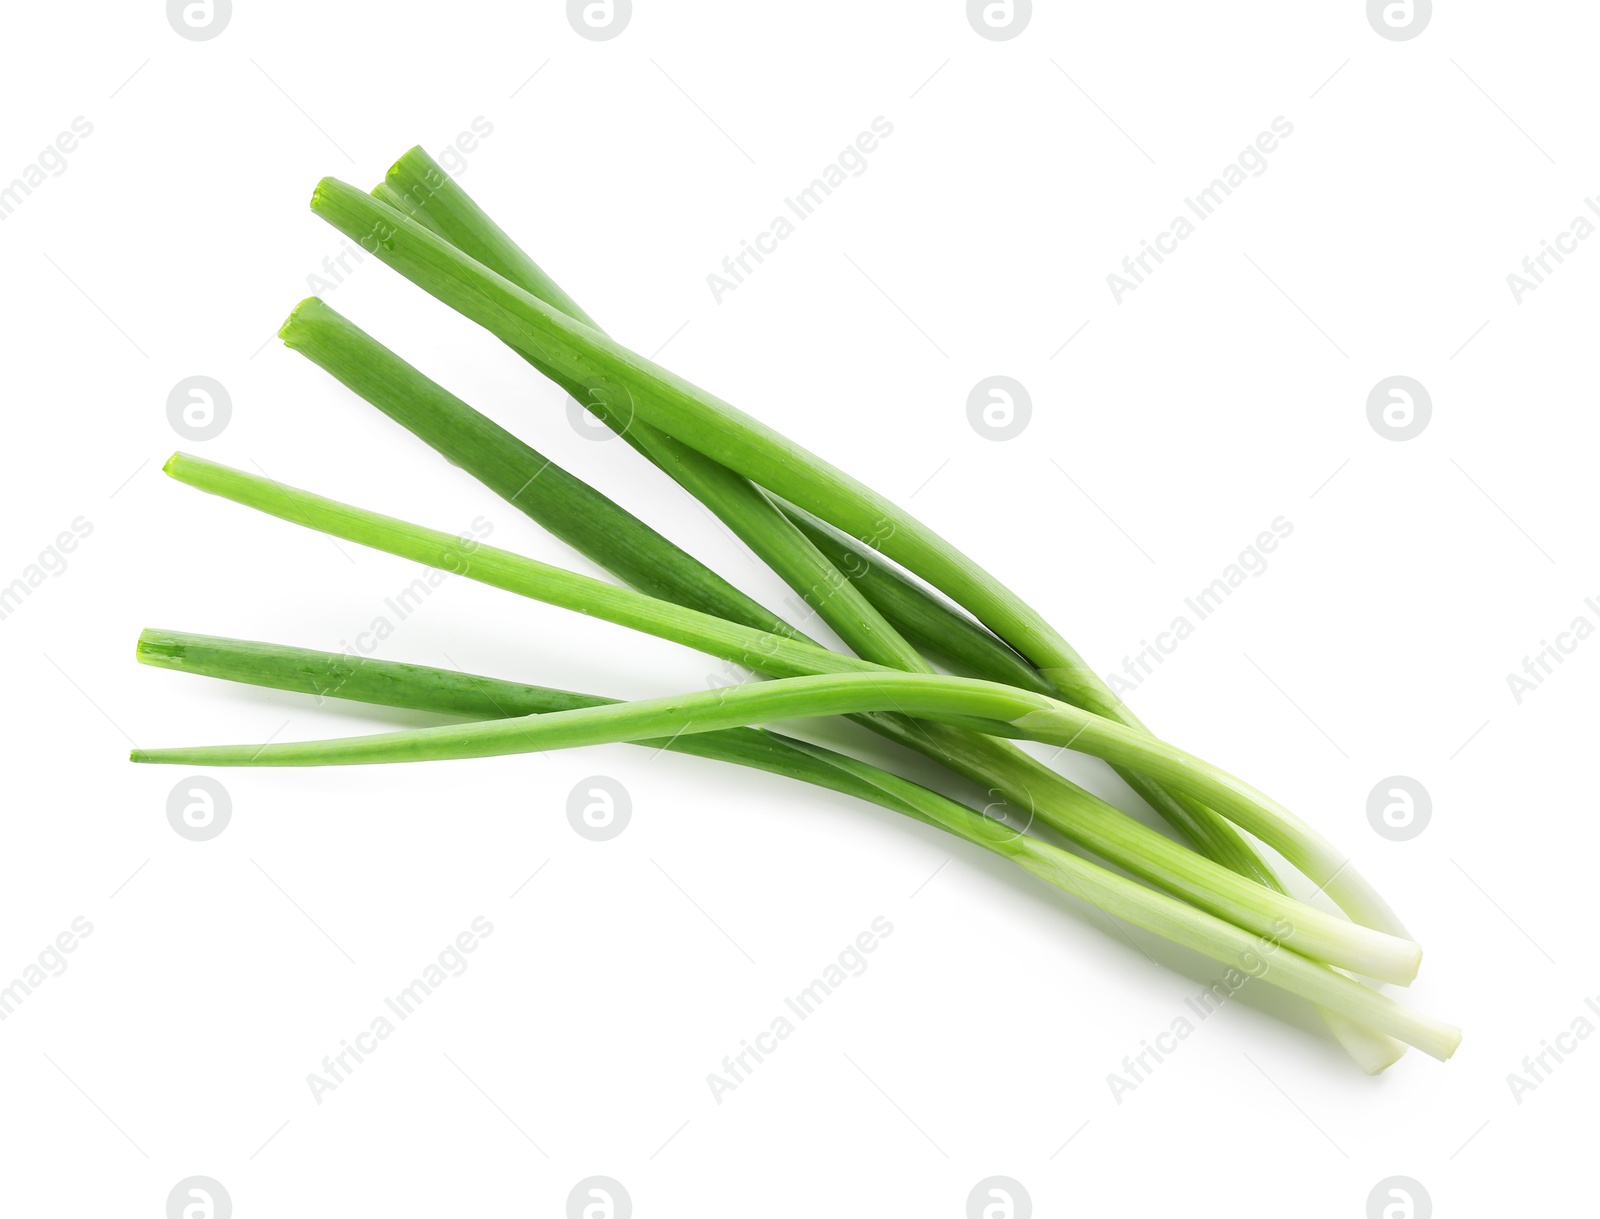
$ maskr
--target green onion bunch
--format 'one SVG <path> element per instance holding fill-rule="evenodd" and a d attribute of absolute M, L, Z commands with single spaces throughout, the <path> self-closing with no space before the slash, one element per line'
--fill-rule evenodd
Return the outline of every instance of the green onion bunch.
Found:
<path fill-rule="evenodd" d="M 231 681 L 451 716 L 447 725 L 344 739 L 134 750 L 133 761 L 191 766 L 322 766 L 466 759 L 615 742 L 642 744 L 776 773 L 900 812 L 1010 860 L 1037 878 L 1115 917 L 1231 967 L 1247 961 L 1264 981 L 1313 1003 L 1359 1067 L 1377 1073 L 1412 1046 L 1442 1060 L 1454 1053 L 1460 1030 L 1399 1004 L 1378 986 L 1412 981 L 1422 954 L 1393 911 L 1334 844 L 1258 789 L 1153 735 L 1040 614 L 978 564 L 892 502 L 750 416 L 612 340 L 425 152 L 413 148 L 370 193 L 329 178 L 316 187 L 311 210 L 416 285 L 499 338 L 699 501 L 796 593 L 848 650 L 830 649 L 743 593 L 656 530 L 462 401 L 316 297 L 300 303 L 279 332 L 284 342 L 614 578 L 606 581 L 408 523 L 182 453 L 164 467 L 174 480 L 300 525 L 679 644 L 753 671 L 765 680 L 630 703 L 487 676 L 273 644 L 150 629 L 138 641 L 142 663 Z M 1026 831 L 891 770 L 765 727 L 785 720 L 842 715 L 1031 813 Z M 1104 759 L 1171 828 L 1161 833 L 1073 783 L 1015 743 L 1042 742 Z M 1261 855 L 1263 844 L 1299 873 L 1313 901 L 1295 897 Z"/>

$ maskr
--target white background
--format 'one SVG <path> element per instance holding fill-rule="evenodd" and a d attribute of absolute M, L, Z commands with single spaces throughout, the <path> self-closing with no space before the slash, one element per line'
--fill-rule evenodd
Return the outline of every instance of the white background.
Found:
<path fill-rule="evenodd" d="M 225 1183 L 237 1214 L 560 1214 L 580 1177 L 618 1178 L 639 1215 L 963 1214 L 972 1184 L 998 1173 L 1024 1183 L 1037 1214 L 1364 1215 L 1372 1186 L 1395 1173 L 1422 1182 L 1439 1216 L 1568 1213 L 1559 1200 L 1587 1185 L 1600 1043 L 1590 1041 L 1517 1105 L 1505 1079 L 1600 994 L 1592 934 L 1594 642 L 1518 705 L 1505 679 L 1600 593 L 1592 550 L 1594 242 L 1517 304 L 1505 276 L 1572 222 L 1593 190 L 1592 5 L 1451 3 L 1411 42 L 1379 38 L 1359 4 L 1043 5 L 1015 40 L 980 39 L 957 3 L 638 3 L 619 39 L 580 39 L 558 3 L 240 3 L 220 38 L 187 42 L 148 1 L 8 8 L 0 183 L 20 174 L 79 115 L 94 132 L 0 227 L 7 427 L 0 474 L 0 584 L 18 576 L 78 516 L 94 531 L 0 628 L 8 695 L 0 976 L 13 977 L 80 914 L 95 931 L 0 1028 L 5 1195 L 17 1214 L 160 1216 L 173 1183 L 198 1172 Z M 618 338 L 762 417 L 901 501 L 1039 605 L 1104 672 L 1161 628 L 1279 515 L 1295 532 L 1130 700 L 1158 730 L 1282 798 L 1354 855 L 1428 949 L 1410 1001 L 1466 1029 L 1452 1063 L 1411 1055 L 1380 1079 L 1362 1077 L 1301 1008 L 1256 988 L 1212 1018 L 1120 1105 L 1105 1080 L 1222 971 L 1108 923 L 999 862 L 889 814 L 769 778 L 626 747 L 425 767 L 225 773 L 233 822 L 207 844 L 179 838 L 164 815 L 175 772 L 127 764 L 128 746 L 336 736 L 411 721 L 137 667 L 137 631 L 159 625 L 340 650 L 417 571 L 196 493 L 158 472 L 175 446 L 452 532 L 485 515 L 500 546 L 592 569 L 270 337 L 340 239 L 305 208 L 321 174 L 369 185 L 412 143 L 438 152 L 479 115 L 493 124 L 461 181 Z M 409 359 L 773 605 L 785 597 L 701 511 L 625 447 L 580 438 L 555 392 L 500 346 L 371 260 L 324 297 Z M 625 697 L 701 687 L 715 661 L 456 580 L 385 640 L 380 655 Z M 719 1106 L 704 1079 L 880 914 L 895 932 L 815 1017 Z M 704 279 L 880 115 L 895 134 L 746 284 L 717 304 Z M 479 914 L 496 931 L 423 1009 L 318 1105 L 305 1080 Z M 1295 132 L 1192 238 L 1119 306 L 1104 280 L 1280 115 Z M 585 842 L 566 823 L 567 792 L 600 773 L 632 792 L 633 823 L 611 843 Z M 216 440 L 183 442 L 166 420 L 168 390 L 197 373 L 228 387 L 234 417 Z M 993 373 L 1022 381 L 1035 411 L 1021 438 L 996 444 L 967 423 L 967 392 Z M 1434 417 L 1415 441 L 1385 440 L 1366 420 L 1368 390 L 1397 373 L 1429 388 Z M 1367 793 L 1394 773 L 1419 779 L 1435 806 L 1421 836 L 1395 844 L 1368 826 Z M 1132 807 L 1119 786 L 1086 761 L 1070 772 Z"/>

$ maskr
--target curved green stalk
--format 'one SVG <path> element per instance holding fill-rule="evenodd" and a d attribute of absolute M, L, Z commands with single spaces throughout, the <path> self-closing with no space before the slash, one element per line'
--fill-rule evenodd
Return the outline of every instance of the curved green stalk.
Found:
<path fill-rule="evenodd" d="M 428 728 L 336 740 L 138 750 L 130 755 L 135 762 L 220 767 L 363 765 L 479 758 L 698 733 L 810 716 L 893 710 L 929 718 L 945 716 L 1031 723 L 1044 739 L 1062 745 L 1084 729 L 1082 722 L 1070 733 L 1064 724 L 1038 728 L 1038 714 L 1052 704 L 1059 712 L 1090 720 L 1093 715 L 1043 697 L 993 683 L 944 676 L 879 672 L 802 677 L 670 697 L 486 722 Z M 1372 977 L 1403 982 L 1414 976 L 1421 952 L 1414 944 L 1351 924 L 1340 924 L 1331 962 Z M 1306 927 L 1284 919 L 1278 934 L 1306 940 L 1326 934 L 1326 928 L 1303 909 Z"/>
<path fill-rule="evenodd" d="M 890 710 L 927 718 L 986 719 L 1013 724 L 1047 742 L 1065 745 L 1091 732 L 1102 735 L 1093 714 L 1008 686 L 962 678 L 886 672 L 819 675 L 554 713 L 322 741 L 191 747 L 132 751 L 131 759 L 139 763 L 218 767 L 366 765 L 480 758 L 707 732 L 790 719 Z M 1337 962 L 1369 976 L 1402 981 L 1414 976 L 1421 951 L 1413 944 L 1350 924 L 1348 938 L 1362 944 L 1361 957 Z M 1301 930 L 1287 919 L 1275 930 L 1282 939 Z M 1149 739 L 1115 724 L 1109 726 L 1141 741 Z"/>
<path fill-rule="evenodd" d="M 298 766 L 359 765 L 470 759 L 639 740 L 677 732 L 697 733 L 790 719 L 887 711 L 931 718 L 986 719 L 1013 725 L 1033 739 L 1063 745 L 1089 728 L 1064 717 L 1070 710 L 1086 721 L 1091 714 L 1012 687 L 965 678 L 881 671 L 796 677 L 504 721 L 417 729 L 341 740 L 137 750 L 130 755 L 135 762 L 229 766 Z"/>
<path fill-rule="evenodd" d="M 1459 1040 L 1459 1031 L 1398 1005 L 1284 947 L 1279 939 L 1253 935 L 1015 831 L 944 796 L 853 758 L 762 730 L 734 729 L 675 737 L 659 744 L 673 750 L 763 769 L 857 796 L 937 827 L 1011 860 L 1051 885 L 1118 918 L 1318 1003 L 1337 1002 L 1341 1010 L 1324 1013 L 1375 1040 L 1389 1035 L 1355 1022 L 1376 1016 L 1384 1029 L 1405 1034 L 1435 1055 L 1447 1058 Z M 446 670 L 280 646 L 161 631 L 145 631 L 139 639 L 139 660 L 155 666 L 306 693 L 451 714 L 506 716 L 543 713 L 606 703 L 603 699 Z"/>
<path fill-rule="evenodd" d="M 614 704 L 618 700 L 430 667 L 340 653 L 149 628 L 140 634 L 135 655 L 140 663 L 169 670 L 316 696 L 464 717 L 471 720 L 504 719 Z M 740 728 L 636 742 L 642 746 L 746 766 L 847 794 L 912 816 L 918 813 L 857 768 L 840 766 L 841 755 L 761 729 Z"/>
<path fill-rule="evenodd" d="M 669 630 L 684 645 L 752 667 L 786 675 L 876 669 L 867 663 L 808 642 L 761 631 L 499 549 L 347 505 L 188 454 L 176 453 L 165 463 L 164 472 L 177 481 L 296 523 L 541 601 L 652 634 Z"/>
<path fill-rule="evenodd" d="M 487 546 L 464 547 L 460 539 L 300 491 L 261 477 L 178 453 L 167 463 L 166 471 L 176 479 L 299 524 L 461 574 L 484 583 L 649 633 L 776 676 L 849 672 L 869 679 L 911 677 L 805 643 L 771 635 Z M 1020 752 L 1006 753 L 981 733 L 1019 734 L 1011 724 L 955 713 L 947 722 L 976 731 L 934 738 L 932 725 L 901 727 L 899 739 L 1006 793 L 1020 807 L 1028 807 L 1090 850 L 1215 913 L 1256 930 L 1293 909 L 1296 929 L 1312 956 L 1402 984 L 1415 975 L 1415 946 L 1387 935 L 1381 940 L 1408 944 L 1404 957 L 1387 965 L 1365 965 L 1356 944 L 1374 934 L 1298 904 L 1184 848 L 1106 805 Z M 1034 701 L 1017 705 L 1039 710 L 1053 708 L 1092 723 L 1098 718 L 1043 696 L 989 683 L 967 681 L 970 686 L 1003 690 Z M 915 708 L 895 703 L 891 683 L 887 703 L 859 710 L 916 714 Z M 1123 730 L 1137 742 L 1176 754 L 1169 746 L 1131 730 Z"/>
<path fill-rule="evenodd" d="M 698 732 L 805 717 L 887 712 L 958 723 L 992 721 L 1028 739 L 1139 767 L 1199 797 L 1283 853 L 1330 891 L 1344 882 L 1345 861 L 1309 826 L 1245 783 L 1171 745 L 1053 698 L 982 680 L 881 670 L 873 672 L 832 672 L 575 711 L 507 724 L 472 724 L 331 741 L 136 751 L 134 760 L 216 765 L 319 766 L 464 759 L 641 739 L 666 731 Z M 1413 975 L 1420 950 L 1409 944 L 1410 969 L 1404 980 Z M 1393 967 L 1368 974 L 1390 979 Z"/>

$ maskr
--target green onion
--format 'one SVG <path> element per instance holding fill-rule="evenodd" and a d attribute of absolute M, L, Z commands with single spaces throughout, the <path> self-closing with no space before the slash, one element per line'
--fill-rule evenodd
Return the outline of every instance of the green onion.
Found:
<path fill-rule="evenodd" d="M 458 722 L 339 740 L 134 750 L 134 762 L 215 766 L 326 766 L 486 757 L 615 742 L 638 743 L 769 771 L 866 800 L 949 832 L 1116 916 L 1313 1001 L 1363 1068 L 1379 1071 L 1411 1044 L 1448 1058 L 1460 1032 L 1394 1003 L 1358 978 L 1409 983 L 1422 955 L 1391 910 L 1327 840 L 1254 787 L 1152 735 L 1034 609 L 922 523 L 780 434 L 610 339 L 427 155 L 413 149 L 369 196 L 329 178 L 317 187 L 312 209 L 413 282 L 495 334 L 701 502 L 813 608 L 855 655 L 821 646 L 618 505 L 461 401 L 318 300 L 303 303 L 284 326 L 284 340 L 628 587 L 612 584 L 180 454 L 165 467 L 175 479 L 284 519 L 741 664 L 770 680 L 631 703 L 437 669 L 173 632 L 146 632 L 138 652 L 144 662 L 249 683 L 449 715 Z M 835 714 L 850 718 L 979 784 L 1017 815 L 998 820 L 880 767 L 761 726 Z M 1006 738 L 1043 742 L 1103 759 L 1196 848 L 1191 851 L 1080 788 Z M 1254 838 L 1275 849 L 1355 921 L 1294 901 L 1255 850 Z M 1055 830 L 1132 880 L 1028 834 Z"/>
<path fill-rule="evenodd" d="M 664 727 L 693 733 L 788 719 L 885 711 L 961 723 L 994 721 L 996 729 L 1138 767 L 1212 804 L 1297 863 L 1309 875 L 1323 874 L 1325 888 L 1347 870 L 1344 860 L 1315 831 L 1248 785 L 1169 744 L 1050 697 L 976 679 L 880 670 L 876 672 L 831 672 L 548 715 L 510 725 L 489 723 L 418 730 L 342 740 L 136 751 L 135 761 L 228 766 L 323 766 L 477 758 L 648 738 Z"/>
<path fill-rule="evenodd" d="M 859 670 L 867 664 L 807 642 L 766 632 L 678 606 L 522 556 L 350 506 L 188 454 L 177 453 L 165 464 L 164 471 L 176 480 L 282 518 L 500 588 L 636 629 L 658 634 L 667 620 L 680 643 L 740 664 L 757 658 L 768 671 L 787 674 Z"/>
<path fill-rule="evenodd" d="M 130 758 L 139 763 L 218 767 L 365 765 L 491 757 L 554 749 L 653 739 L 676 732 L 694 734 L 775 721 L 897 708 L 916 715 L 971 717 L 1009 721 L 1049 742 L 1063 744 L 1086 733 L 1091 714 L 1040 696 L 991 683 L 934 675 L 883 672 L 820 675 L 509 719 L 425 728 L 335 740 L 134 750 Z M 1421 951 L 1413 944 L 1351 925 L 1350 932 L 1367 949 L 1361 961 L 1339 962 L 1370 976 L 1404 982 L 1415 974 Z M 1277 929 L 1284 938 L 1299 928 L 1289 922 Z M 1117 725 L 1108 726 L 1140 740 L 1148 739 Z"/>
<path fill-rule="evenodd" d="M 777 634 L 796 635 L 786 623 L 699 563 L 639 519 L 423 375 L 317 297 L 300 302 L 278 333 L 286 345 L 314 362 L 457 465 L 464 466 L 485 485 L 582 554 L 605 551 L 608 569 L 631 587 L 663 599 L 692 604 L 715 616 Z"/>
<path fill-rule="evenodd" d="M 1459 1030 L 1420 1014 L 1302 956 L 1275 940 L 1256 936 L 1036 840 L 926 788 L 852 758 L 760 730 L 734 729 L 645 743 L 773 771 L 870 800 L 944 830 L 1009 859 L 1047 883 L 1115 917 L 1321 1005 L 1323 1010 L 1373 1039 L 1393 1035 L 1443 1060 L 1459 1044 Z M 139 659 L 162 667 L 308 693 L 451 714 L 528 715 L 605 704 L 605 700 L 469 674 L 281 646 L 149 630 L 140 638 Z"/>
<path fill-rule="evenodd" d="M 140 634 L 136 656 L 141 663 L 170 670 L 312 695 L 482 720 L 524 716 L 613 704 L 617 700 L 441 669 L 308 649 L 188 633 L 149 629 Z M 661 740 L 641 740 L 639 745 L 747 766 L 824 787 L 912 815 L 913 809 L 855 768 L 840 766 L 843 756 L 760 729 L 738 728 L 700 734 L 681 733 Z"/>

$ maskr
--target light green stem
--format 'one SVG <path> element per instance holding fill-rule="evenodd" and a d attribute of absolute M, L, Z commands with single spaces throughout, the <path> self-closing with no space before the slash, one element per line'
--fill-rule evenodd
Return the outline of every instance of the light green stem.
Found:
<path fill-rule="evenodd" d="M 1320 1004 L 1327 1014 L 1374 1039 L 1389 1039 L 1378 1027 L 1402 1035 L 1438 1057 L 1448 1057 L 1459 1041 L 1459 1031 L 1396 1003 L 1296 953 L 1277 937 L 1254 935 L 1012 829 L 949 798 L 846 755 L 764 731 L 738 729 L 680 736 L 650 744 L 772 771 L 871 800 L 957 836 L 1012 861 L 1049 884 L 1120 919 Z M 273 645 L 149 630 L 140 637 L 139 659 L 159 666 L 279 688 L 434 711 L 505 716 L 603 704 L 606 700 L 456 672 Z M 1375 1028 L 1357 1024 L 1358 1020 L 1375 1020 Z"/>

